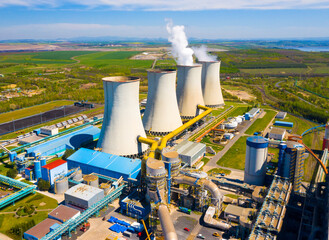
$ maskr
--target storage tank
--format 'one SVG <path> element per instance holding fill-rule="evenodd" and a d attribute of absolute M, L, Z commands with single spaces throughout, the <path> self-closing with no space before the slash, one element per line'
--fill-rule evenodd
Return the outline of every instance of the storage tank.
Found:
<path fill-rule="evenodd" d="M 247 138 L 246 154 L 245 165 L 244 178 L 244 182 L 248 184 L 262 186 L 264 183 L 266 172 L 266 164 L 268 149 L 268 140 L 260 136 L 253 136 Z"/>
<path fill-rule="evenodd" d="M 38 181 L 38 179 L 42 177 L 41 170 L 41 162 L 37 160 L 35 160 L 34 163 L 34 172 L 35 180 Z"/>
<path fill-rule="evenodd" d="M 323 146 L 322 150 L 328 149 L 329 151 L 329 123 L 327 123 L 325 129 L 325 135 L 323 139 Z"/>
<path fill-rule="evenodd" d="M 201 113 L 200 109 L 197 108 L 197 105 L 204 105 L 203 95 L 202 94 L 201 79 L 201 75 L 202 65 L 197 65 L 189 66 L 177 65 L 177 88 L 176 90 L 178 105 L 181 117 L 185 119 L 189 119 L 193 118 Z"/>
<path fill-rule="evenodd" d="M 65 178 L 58 180 L 55 181 L 55 193 L 58 194 L 64 194 L 69 188 L 68 178 L 66 176 Z"/>
<path fill-rule="evenodd" d="M 165 200 L 165 196 L 166 178 L 167 172 L 163 161 L 154 159 L 155 158 L 148 158 L 146 162 L 146 176 L 147 190 L 148 194 L 153 201 L 155 202 L 159 200 L 159 193 L 160 195 L 162 200 Z"/>
<path fill-rule="evenodd" d="M 181 120 L 177 102 L 176 91 L 176 70 L 148 70 L 148 90 L 147 101 L 145 110 L 143 118 L 143 124 L 146 131 L 154 135 L 164 135 L 174 130 L 182 125 L 182 121 Z"/>
<path fill-rule="evenodd" d="M 179 155 L 177 151 L 173 151 L 169 149 L 165 148 L 164 148 L 162 152 L 162 160 L 165 164 L 165 166 L 168 172 L 169 172 L 169 163 L 170 165 L 171 173 L 171 177 L 177 176 L 179 174 L 179 170 L 181 162 L 180 158 L 179 160 Z"/>
<path fill-rule="evenodd" d="M 146 137 L 146 136 L 142 122 L 139 107 L 139 83 L 140 79 L 136 77 L 129 77 L 117 76 L 103 78 L 103 80 L 105 103 L 103 123 L 97 147 L 103 149 L 100 151 L 116 155 L 128 157 L 137 157 L 142 155 L 144 151 L 146 151 L 148 146 L 137 141 L 138 136 Z"/>
<path fill-rule="evenodd" d="M 107 195 L 109 192 L 111 188 L 111 184 L 109 183 L 101 183 L 100 185 L 100 189 L 103 189 L 104 190 L 104 194 Z"/>
<path fill-rule="evenodd" d="M 238 125 L 238 123 L 234 120 L 230 120 L 229 122 L 225 123 L 225 128 L 228 129 L 235 129 Z"/>
<path fill-rule="evenodd" d="M 200 61 L 201 64 L 202 62 L 202 89 L 204 101 L 205 105 L 209 107 L 218 107 L 224 105 L 224 102 L 221 89 L 220 82 L 219 71 L 220 73 L 220 61 Z"/>
<path fill-rule="evenodd" d="M 83 176 L 84 183 L 91 186 L 98 188 L 99 186 L 99 179 L 97 175 L 90 174 L 88 175 Z"/>

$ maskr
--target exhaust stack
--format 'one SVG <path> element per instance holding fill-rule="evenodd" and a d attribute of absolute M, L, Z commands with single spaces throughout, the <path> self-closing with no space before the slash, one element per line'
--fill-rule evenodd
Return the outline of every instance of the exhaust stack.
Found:
<path fill-rule="evenodd" d="M 143 124 L 146 131 L 154 135 L 164 135 L 174 130 L 182 125 L 182 123 L 179 112 L 175 90 L 176 78 L 176 70 L 149 70 L 148 73 L 148 89 L 147 102 L 143 119 Z"/>
<path fill-rule="evenodd" d="M 178 65 L 177 68 L 177 90 L 176 90 L 179 109 L 181 117 L 185 119 L 190 119 L 200 114 L 201 113 L 197 106 L 200 105 L 204 106 L 203 94 L 202 96 L 201 78 L 201 74 L 202 66 L 198 65 L 188 66 Z"/>
<path fill-rule="evenodd" d="M 220 61 L 201 61 L 202 65 L 202 90 L 203 94 L 204 102 L 207 107 L 213 107 L 211 108 L 218 107 L 224 105 L 224 102 L 221 89 L 220 82 L 219 72 L 220 70 Z"/>
<path fill-rule="evenodd" d="M 141 118 L 139 107 L 139 83 L 140 79 L 136 77 L 129 77 L 118 76 L 114 77 L 106 77 L 101 80 L 103 80 L 105 104 L 103 123 L 97 147 L 101 148 L 103 152 L 122 156 L 133 157 L 141 156 L 148 146 L 137 141 L 138 136 L 146 137 Z"/>

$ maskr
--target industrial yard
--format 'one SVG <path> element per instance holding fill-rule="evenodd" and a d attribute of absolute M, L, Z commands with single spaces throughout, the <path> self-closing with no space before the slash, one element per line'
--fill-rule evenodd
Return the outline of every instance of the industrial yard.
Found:
<path fill-rule="evenodd" d="M 320 216 L 327 205 L 328 186 L 325 180 L 328 175 L 329 124 L 315 122 L 315 117 L 310 120 L 280 107 L 277 90 L 281 86 L 291 87 L 288 80 L 275 88 L 250 85 L 250 90 L 243 80 L 239 88 L 228 75 L 226 66 L 222 77 L 221 66 L 229 53 L 215 53 L 223 56 L 223 61 L 205 61 L 200 59 L 192 64 L 176 64 L 163 47 L 147 49 L 102 52 L 67 52 L 65 56 L 56 51 L 52 62 L 80 60 L 79 70 L 73 74 L 71 65 L 62 71 L 56 70 L 43 72 L 37 77 L 49 80 L 46 84 L 64 84 L 63 77 L 69 75 L 73 85 L 85 87 L 78 88 L 75 101 L 51 102 L 38 106 L 41 100 L 33 95 L 36 105 L 29 108 L 0 114 L 4 116 L 0 129 L 1 140 L 0 191 L 0 233 L 11 239 L 41 240 L 62 239 L 104 239 L 108 240 L 131 239 L 159 239 L 172 240 L 195 239 L 300 239 L 312 233 L 323 240 L 328 234 L 327 225 L 309 216 Z M 100 69 L 101 74 L 92 66 L 105 63 L 116 63 L 124 74 L 118 74 L 115 68 Z M 40 58 L 51 53 L 46 52 L 38 54 L 31 53 L 31 61 L 35 55 Z M 6 222 L 6 215 L 18 221 Z M 322 204 L 313 204 L 316 200 Z"/>

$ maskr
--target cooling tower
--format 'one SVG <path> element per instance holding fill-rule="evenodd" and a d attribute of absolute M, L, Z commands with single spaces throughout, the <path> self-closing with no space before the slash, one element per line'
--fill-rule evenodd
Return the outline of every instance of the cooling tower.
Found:
<path fill-rule="evenodd" d="M 224 105 L 224 102 L 221 89 L 220 82 L 219 72 L 220 70 L 220 61 L 201 61 L 202 65 L 202 89 L 204 102 L 206 106 L 211 107 L 218 107 Z"/>
<path fill-rule="evenodd" d="M 167 134 L 182 125 L 182 123 L 177 103 L 176 93 L 175 89 L 176 81 L 176 70 L 149 70 L 148 73 L 148 91 L 147 102 L 143 119 L 143 123 L 145 130 L 149 132 L 154 135 L 163 135 Z"/>
<path fill-rule="evenodd" d="M 146 137 L 141 118 L 139 107 L 139 78 L 135 77 L 126 77 L 119 76 L 115 77 L 107 77 L 103 79 L 105 103 L 103 123 L 97 147 L 101 148 L 102 152 L 129 157 L 136 157 L 142 154 L 147 148 L 147 145 L 138 142 L 136 137 L 141 136 Z"/>
<path fill-rule="evenodd" d="M 178 105 L 181 117 L 185 119 L 189 119 L 194 117 L 200 113 L 200 111 L 197 107 L 197 105 L 204 105 L 203 95 L 202 94 L 201 79 L 201 75 L 202 65 L 197 65 L 189 66 L 177 65 L 177 89 L 176 91 L 177 95 Z"/>

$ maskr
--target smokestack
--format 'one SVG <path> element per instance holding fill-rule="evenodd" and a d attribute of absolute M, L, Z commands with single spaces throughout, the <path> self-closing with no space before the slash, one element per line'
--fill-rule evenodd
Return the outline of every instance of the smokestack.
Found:
<path fill-rule="evenodd" d="M 147 149 L 147 145 L 138 142 L 137 139 L 138 136 L 146 137 L 141 118 L 139 107 L 139 83 L 140 79 L 136 77 L 129 77 L 118 76 L 114 77 L 106 77 L 101 80 L 103 80 L 105 103 L 103 123 L 97 147 L 102 148 L 102 152 L 129 157 L 134 157 L 141 156 Z"/>
<path fill-rule="evenodd" d="M 182 125 L 178 107 L 175 89 L 176 81 L 176 70 L 149 70 L 148 73 L 148 89 L 147 102 L 143 120 L 144 129 L 154 135 L 163 135 L 167 134 Z"/>
<path fill-rule="evenodd" d="M 329 151 L 329 121 L 326 125 L 325 130 L 325 135 L 323 139 L 323 146 L 322 150 L 328 149 Z"/>
<path fill-rule="evenodd" d="M 224 105 L 224 102 L 221 89 L 220 82 L 219 72 L 220 70 L 220 61 L 201 61 L 202 65 L 202 90 L 203 94 L 204 102 L 207 107 L 213 107 L 211 108 L 218 107 Z"/>
<path fill-rule="evenodd" d="M 196 65 L 188 66 L 178 65 L 177 68 L 177 90 L 176 90 L 179 109 L 181 117 L 186 119 L 190 119 L 194 117 L 200 113 L 196 105 L 204 105 L 203 95 L 202 94 L 201 79 L 201 75 L 202 65 Z"/>

